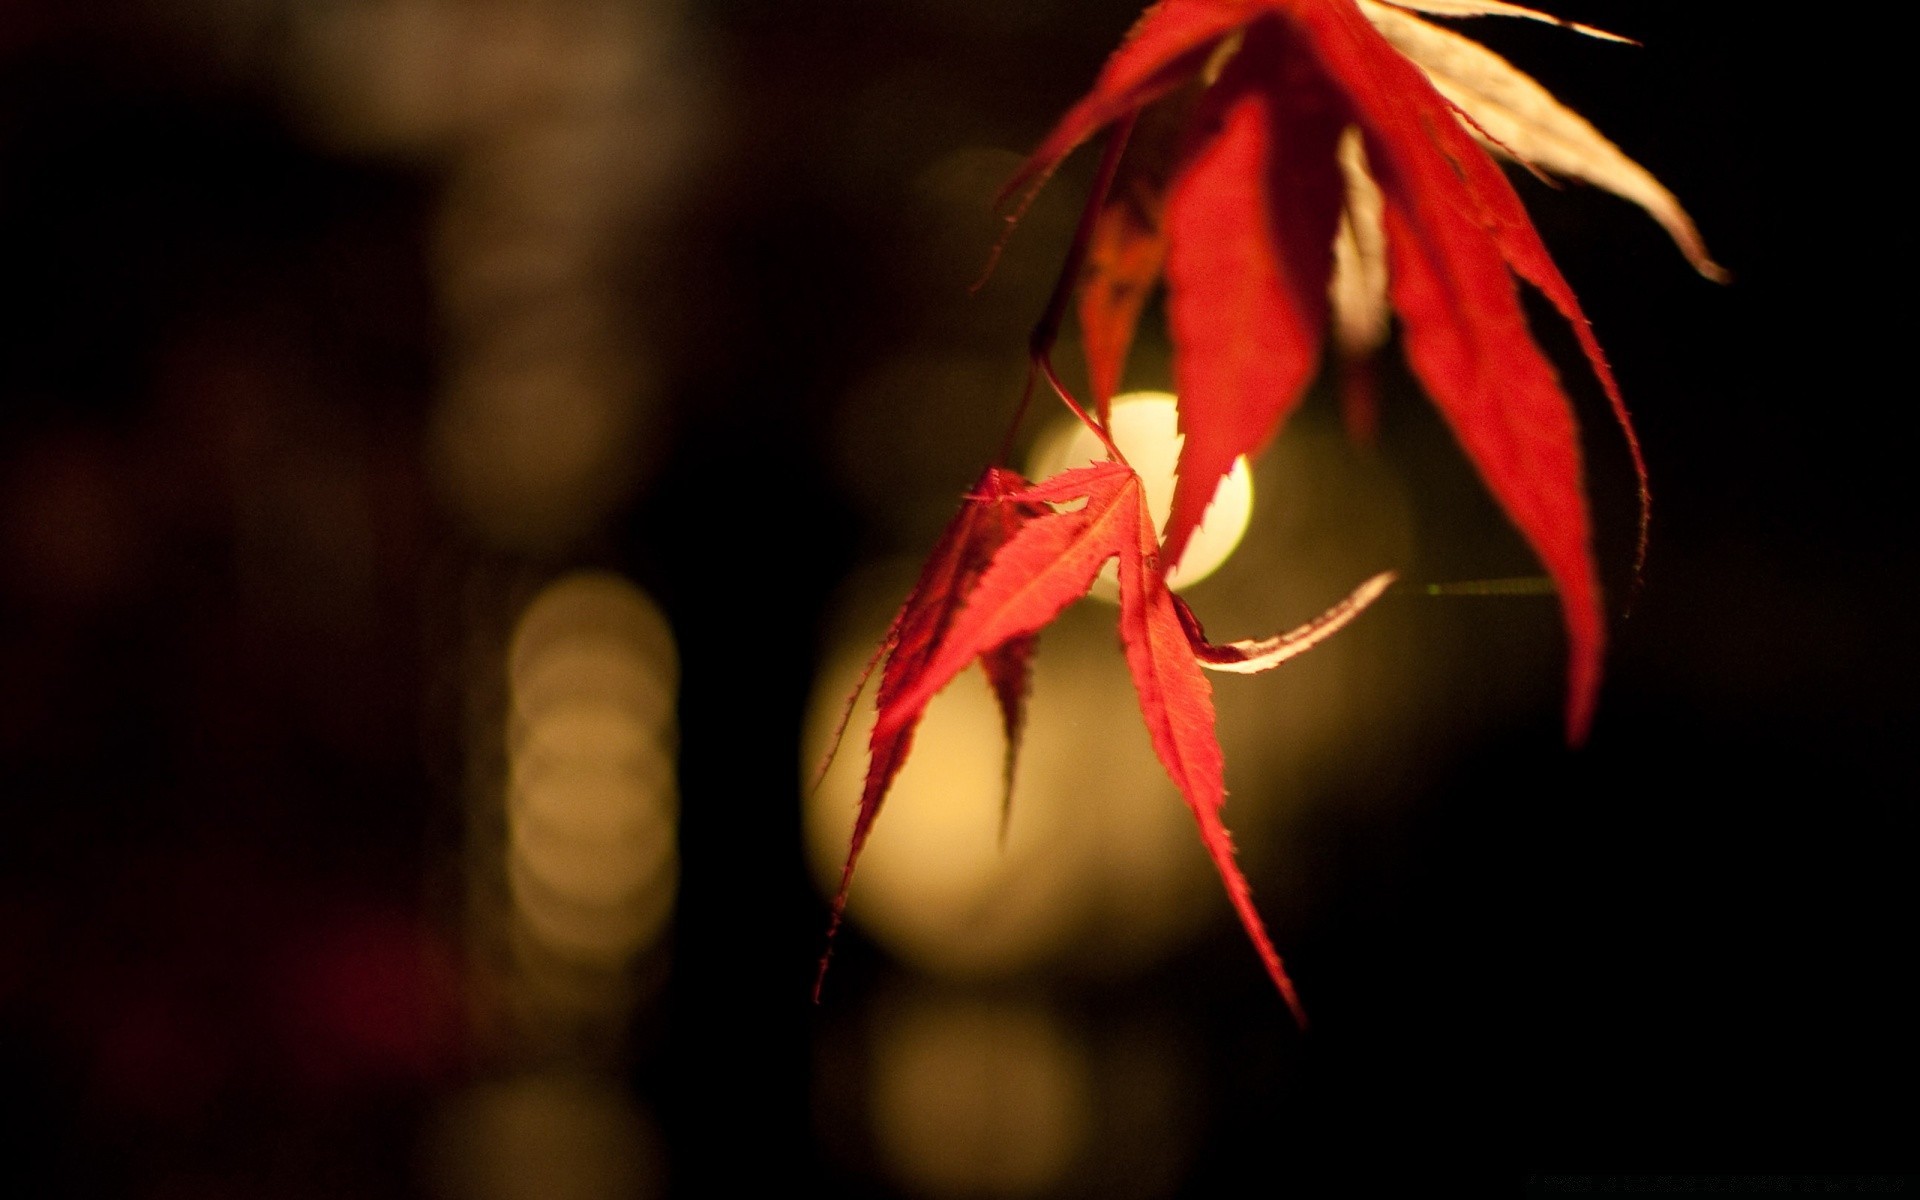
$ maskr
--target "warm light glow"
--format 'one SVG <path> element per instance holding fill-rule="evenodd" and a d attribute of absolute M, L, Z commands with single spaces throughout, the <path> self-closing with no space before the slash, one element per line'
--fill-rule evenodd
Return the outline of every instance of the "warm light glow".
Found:
<path fill-rule="evenodd" d="M 665 871 L 639 884 L 628 894 L 605 898 L 572 890 L 572 880 L 558 888 L 537 875 L 517 850 L 507 865 L 507 878 L 519 924 L 534 941 L 561 960 L 606 969 L 621 968 L 631 956 L 657 939 L 671 914 L 673 893 L 678 881 L 676 863 L 669 858 Z"/>
<path fill-rule="evenodd" d="M 617 906 L 659 878 L 670 867 L 675 847 L 672 825 L 656 795 L 635 794 L 589 781 L 566 788 L 567 815 L 585 814 L 585 820 L 563 822 L 557 814 L 544 819 L 529 818 L 530 800 L 510 809 L 512 856 L 532 875 L 572 899 L 591 904 Z"/>
<path fill-rule="evenodd" d="M 614 513 L 649 466 L 659 402 L 629 280 L 642 273 L 635 252 L 657 233 L 662 191 L 678 184 L 699 123 L 697 56 L 682 52 L 675 4 L 658 0 L 480 3 L 386 0 L 380 3 L 292 5 L 277 25 L 291 104 L 315 137 L 343 148 L 432 166 L 438 199 L 430 262 L 446 352 L 438 373 L 447 382 L 430 418 L 427 457 L 440 498 L 474 535 L 516 549 L 550 550 L 576 543 Z"/>
<path fill-rule="evenodd" d="M 1111 406 L 1110 435 L 1141 478 L 1155 528 L 1163 530 L 1171 508 L 1179 453 L 1184 439 L 1178 428 L 1174 395 L 1163 392 L 1136 392 L 1116 397 Z M 1220 483 L 1204 519 L 1192 537 L 1180 563 L 1169 574 L 1169 584 L 1176 589 L 1199 582 L 1219 568 L 1234 551 L 1246 530 L 1252 511 L 1252 478 L 1244 456 Z M 1027 472 L 1035 481 L 1066 469 L 1106 460 L 1106 454 L 1095 435 L 1078 421 L 1064 420 L 1037 443 Z M 1111 601 L 1118 598 L 1117 570 L 1111 561 L 1096 583 L 1093 593 Z"/>
<path fill-rule="evenodd" d="M 672 631 L 651 601 L 623 578 L 609 573 L 581 572 L 563 578 L 540 593 L 523 613 L 509 645 L 507 664 L 515 713 L 524 718 L 536 717 L 548 707 L 564 700 L 591 700 L 630 710 L 634 721 L 653 727 L 669 721 L 679 675 Z"/>
<path fill-rule="evenodd" d="M 932 702 L 860 862 L 848 914 L 895 953 L 934 974 L 965 978 L 1001 977 L 1040 965 L 1113 969 L 1152 960 L 1215 913 L 1217 888 L 1194 834 L 1192 820 L 1152 755 L 1122 663 L 1112 649 L 1111 611 L 1092 610 L 1067 616 L 1048 631 L 1040 653 L 1008 834 L 1001 843 L 1003 738 L 999 711 L 977 670 L 968 670 Z M 853 715 L 839 759 L 805 804 L 809 856 L 818 887 L 829 896 L 838 882 L 862 786 L 872 711 L 870 694 Z M 807 731 L 805 769 L 812 772 L 871 643 L 864 635 L 846 642 L 814 692 Z"/>
<path fill-rule="evenodd" d="M 426 1163 L 435 1195 L 461 1200 L 644 1200 L 664 1194 L 664 1155 L 660 1135 L 652 1120 L 617 1085 L 582 1074 L 557 1072 L 477 1085 L 442 1106 L 426 1130 Z"/>
<path fill-rule="evenodd" d="M 672 696 L 677 672 L 671 634 L 657 610 L 641 591 L 613 574 L 577 573 L 551 584 L 527 607 L 510 642 L 507 665 L 509 684 L 506 878 L 522 928 L 562 958 L 616 967 L 654 941 L 665 926 L 677 878 L 677 805 L 672 758 Z"/>
<path fill-rule="evenodd" d="M 909 1007 L 876 1030 L 872 1117 L 876 1144 L 896 1178 L 924 1194 L 954 1196 L 1017 1196 L 1044 1193 L 1065 1178 L 1088 1139 L 1094 1120 L 1093 1085 L 1085 1058 L 1043 1009 L 1021 1005 L 924 1001 Z"/>
<path fill-rule="evenodd" d="M 431 421 L 429 456 L 439 488 L 455 509 L 478 529 L 507 544 L 546 545 L 576 536 L 626 495 L 638 454 L 646 388 L 638 366 L 612 348 L 569 344 L 532 352 L 501 337 L 454 374 Z"/>
<path fill-rule="evenodd" d="M 977 669 L 965 670 L 930 705 L 861 860 L 850 895 L 847 917 L 897 958 L 936 978 L 997 979 L 1037 970 L 1118 975 L 1151 965 L 1200 928 L 1234 920 L 1188 811 L 1151 749 L 1116 637 L 1112 609 L 1072 606 L 1040 639 L 1008 841 L 998 841 L 1004 740 L 997 708 Z M 1265 637 L 1311 619 L 1381 567 L 1411 558 L 1411 508 L 1374 459 L 1352 453 L 1339 429 L 1307 421 L 1276 445 L 1262 480 L 1275 528 L 1237 548 L 1236 569 L 1213 580 L 1195 606 L 1216 641 Z M 1390 657 L 1355 658 L 1368 643 L 1338 636 L 1270 676 L 1215 681 L 1218 733 L 1229 763 L 1227 819 L 1263 905 L 1275 913 L 1304 898 L 1302 872 L 1270 871 L 1272 847 L 1289 844 L 1283 823 L 1321 799 L 1319 786 L 1334 751 L 1360 724 L 1405 718 L 1382 707 L 1381 673 L 1405 670 Z M 805 802 L 809 859 L 819 891 L 831 897 L 838 883 L 867 768 L 872 691 L 856 706 L 835 766 Z M 864 626 L 848 630 L 815 683 L 800 770 L 809 784 L 857 676 L 914 576 L 908 563 L 890 579 L 853 584 L 852 595 L 877 598 Z M 1064 468 L 1063 453 L 1043 454 L 1033 473 Z M 1370 611 L 1376 640 L 1395 614 Z"/>
<path fill-rule="evenodd" d="M 858 868 L 851 911 L 897 950 L 935 969 L 967 975 L 995 974 L 1049 958 L 1071 939 L 1087 879 L 1060 845 L 1071 840 L 1064 804 L 1031 784 L 1021 790 L 1005 844 L 998 839 L 1002 791 L 1000 718 L 987 689 L 972 671 L 933 702 Z M 859 798 L 870 709 L 849 726 L 844 756 L 808 803 L 807 824 L 816 877 L 829 895 L 837 883 Z M 816 695 L 813 744 L 825 750 L 821 718 L 829 719 L 845 689 L 838 681 Z"/>

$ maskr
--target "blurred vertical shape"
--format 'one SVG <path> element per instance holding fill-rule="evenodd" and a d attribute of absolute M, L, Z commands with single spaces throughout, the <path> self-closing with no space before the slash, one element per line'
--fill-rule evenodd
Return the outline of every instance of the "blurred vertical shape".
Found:
<path fill-rule="evenodd" d="M 656 369 L 641 329 L 649 237 L 674 180 L 685 171 L 699 99 L 674 4 L 655 0 L 364 0 L 300 5 L 291 13 L 296 51 L 292 67 L 311 122 L 322 136 L 355 149 L 417 158 L 443 168 L 447 181 L 434 235 L 433 266 L 447 336 L 442 389 L 430 421 L 428 457 L 441 499 L 485 545 L 544 557 L 564 552 L 594 531 L 629 498 L 653 457 Z"/>
<path fill-rule="evenodd" d="M 491 662 L 496 675 L 470 681 L 470 704 L 491 712 L 497 770 L 475 770 L 469 834 L 476 938 L 499 992 L 494 1043 L 500 1073 L 442 1104 L 425 1145 L 430 1185 L 448 1200 L 639 1200 L 664 1193 L 664 1150 L 646 1107 L 616 1080 L 627 1064 L 627 1035 L 672 909 L 678 882 L 675 698 L 679 667 L 673 635 L 657 606 L 643 591 L 614 573 L 577 570 L 550 582 L 519 610 Z M 471 746 L 474 762 L 487 761 L 480 747 Z"/>
<path fill-rule="evenodd" d="M 467 881 L 474 948 L 495 989 L 475 1001 L 493 1025 L 496 1079 L 446 1110 L 438 1180 L 452 1197 L 639 1197 L 659 1191 L 658 1171 L 631 1138 L 645 1116 L 612 1080 L 630 1065 L 629 1030 L 665 955 L 657 952 L 678 888 L 675 697 L 678 671 L 673 639 L 651 599 L 617 575 L 578 573 L 559 578 L 520 609 L 528 563 L 559 564 L 610 529 L 658 459 L 658 363 L 648 324 L 662 226 L 694 143 L 701 56 L 690 52 L 678 0 L 316 0 L 285 6 L 291 92 L 314 136 L 345 151 L 416 162 L 442 182 L 427 249 L 443 340 L 423 452 L 434 491 L 464 536 L 448 553 L 449 642 L 463 670 L 460 751 L 467 801 Z"/>
<path fill-rule="evenodd" d="M 521 955 L 520 971 L 535 974 L 543 957 L 558 960 L 554 969 L 602 973 L 616 981 L 664 930 L 677 880 L 673 697 L 677 684 L 677 661 L 670 631 L 654 604 L 635 586 L 611 574 L 580 572 L 563 577 L 542 590 L 521 615 L 508 648 L 507 766 L 504 792 L 506 838 L 501 866 L 511 903 L 513 924 L 534 955 Z M 590 1015 L 564 1002 L 552 1016 L 565 1020 Z"/>

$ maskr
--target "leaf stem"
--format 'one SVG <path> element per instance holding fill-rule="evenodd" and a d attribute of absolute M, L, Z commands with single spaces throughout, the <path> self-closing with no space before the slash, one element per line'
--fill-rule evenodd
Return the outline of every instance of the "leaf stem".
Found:
<path fill-rule="evenodd" d="M 1004 466 L 1011 454 L 1014 440 L 1030 406 L 1039 365 L 1038 360 L 1030 359 L 1020 398 L 1011 421 L 996 452 L 993 462 L 995 466 Z"/>
<path fill-rule="evenodd" d="M 1108 136 L 1093 185 L 1076 227 L 1074 235 L 1046 308 L 1030 334 L 1029 353 L 1036 360 L 1047 360 L 1055 344 L 1066 308 L 1080 281 L 1094 228 L 1109 193 L 1138 115 L 1137 110 L 1117 120 Z"/>
<path fill-rule="evenodd" d="M 1029 368 L 1018 405 L 994 461 L 1003 464 L 1010 455 L 1013 442 L 1029 408 L 1037 374 L 1042 374 L 1070 410 L 1098 437 L 1115 462 L 1127 462 L 1105 431 L 1104 421 L 1092 418 L 1064 387 L 1050 359 L 1066 309 L 1082 276 L 1093 230 L 1110 191 L 1137 117 L 1137 111 L 1118 120 L 1109 134 L 1090 194 L 1078 221 L 1072 241 L 1044 311 L 1029 335 Z"/>
<path fill-rule="evenodd" d="M 1112 461 L 1131 468 L 1126 458 L 1103 425 L 1093 418 L 1071 394 L 1061 381 L 1051 361 L 1041 357 L 1036 362 L 1056 394 L 1075 416 L 1099 439 Z"/>

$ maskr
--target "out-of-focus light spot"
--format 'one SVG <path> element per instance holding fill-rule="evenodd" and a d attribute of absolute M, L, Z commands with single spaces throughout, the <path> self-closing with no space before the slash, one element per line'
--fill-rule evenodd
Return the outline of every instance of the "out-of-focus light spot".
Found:
<path fill-rule="evenodd" d="M 931 704 L 858 866 L 848 907 L 849 917 L 901 957 L 936 975 L 965 978 L 1001 977 L 1042 965 L 1124 970 L 1155 958 L 1213 914 L 1227 919 L 1189 815 L 1151 753 L 1122 664 L 1113 652 L 1110 610 L 1071 613 L 1047 632 L 1039 658 L 1007 838 L 1000 841 L 1004 742 L 999 711 L 977 671 L 967 671 Z M 873 719 L 870 701 L 856 711 L 834 765 L 806 802 L 809 859 L 819 888 L 830 896 L 838 883 L 868 761 L 864 750 Z M 815 688 L 806 738 L 806 768 L 815 766 L 872 643 L 850 638 Z"/>
<path fill-rule="evenodd" d="M 642 383 L 633 365 L 610 350 L 598 353 L 576 346 L 552 347 L 526 356 L 499 352 L 474 356 L 456 376 L 433 417 L 429 454 L 442 493 L 462 515 L 491 539 L 511 545 L 551 545 L 576 537 L 626 495 L 633 481 L 633 465 L 642 414 Z"/>
<path fill-rule="evenodd" d="M 589 241 L 619 227 L 627 200 L 624 195 L 638 148 L 620 114 L 603 110 L 594 114 L 538 112 L 503 121 L 485 142 L 475 145 L 452 189 L 444 218 L 452 228 L 443 231 L 442 252 L 483 252 L 489 242 L 514 231 L 542 232 L 560 241 Z"/>
<path fill-rule="evenodd" d="M 672 760 L 672 709 L 677 667 L 670 630 L 656 608 L 636 587 L 612 574 L 580 572 L 553 583 L 526 608 L 508 647 L 509 686 L 506 877 L 522 928 L 563 958 L 615 967 L 656 940 L 667 920 L 677 879 L 677 801 Z"/>
<path fill-rule="evenodd" d="M 669 729 L 677 680 L 677 662 L 671 630 L 650 602 L 633 604 L 634 588 L 616 575 L 578 574 L 543 592 L 523 613 L 507 652 L 513 716 L 524 731 L 558 708 L 584 706 L 605 718 L 607 710 L 626 714 L 633 730 Z"/>
<path fill-rule="evenodd" d="M 626 714 L 638 727 L 660 727 L 671 718 L 675 681 L 642 664 L 653 660 L 633 654 L 619 642 L 597 634 L 583 633 L 545 647 L 512 672 L 514 719 L 525 724 L 559 708 L 587 703 L 600 713 L 610 710 Z"/>
<path fill-rule="evenodd" d="M 521 1031 L 531 1035 L 537 1044 L 553 1045 L 556 1034 L 562 1041 L 577 1044 L 583 1031 L 605 1031 L 616 1045 L 635 1000 L 647 988 L 632 970 L 607 970 L 605 955 L 572 953 L 555 947 L 553 933 L 538 933 L 526 919 L 513 923 L 506 932 L 503 949 L 513 973 L 513 986 L 498 997 L 499 1013 L 515 1018 Z"/>
<path fill-rule="evenodd" d="M 463 56 L 461 8 L 435 0 L 386 0 L 380 3 L 298 5 L 290 8 L 294 94 L 306 103 L 308 119 L 325 135 L 349 146 L 416 149 L 448 137 L 459 125 L 462 117 L 461 60 Z"/>
<path fill-rule="evenodd" d="M 476 1087 L 443 1106 L 428 1130 L 426 1159 L 433 1192 L 449 1200 L 647 1200 L 664 1192 L 662 1139 L 650 1119 L 620 1088 L 585 1075 L 555 1074 L 495 1082 Z"/>
<path fill-rule="evenodd" d="M 610 834 L 653 825 L 671 791 L 672 775 L 657 732 L 632 710 L 597 698 L 583 697 L 570 704 L 547 706 L 509 731 L 512 760 L 509 814 L 536 822 L 546 821 L 585 831 Z M 598 798 L 616 793 L 637 799 L 633 805 L 601 804 Z"/>
<path fill-rule="evenodd" d="M 1093 1121 L 1093 1090 L 1087 1063 L 1056 1022 L 1037 1008 L 962 1002 L 916 1004 L 876 1030 L 872 1120 L 876 1144 L 891 1171 L 903 1184 L 937 1196 L 1032 1195 L 1049 1190 L 1063 1179 L 1086 1144 Z"/>
<path fill-rule="evenodd" d="M 671 913 L 671 903 L 678 876 L 673 864 L 623 894 L 596 895 L 570 878 L 557 883 L 536 874 L 523 855 L 515 854 L 508 863 L 507 876 L 519 923 L 532 938 L 563 961 L 615 970 L 658 937 Z M 589 872 L 600 864 L 588 863 Z"/>
<path fill-rule="evenodd" d="M 301 4 L 287 10 L 294 94 L 306 105 L 308 119 L 327 135 L 353 146 L 417 150 L 532 108 L 595 111 L 615 107 L 648 114 L 671 126 L 687 123 L 672 102 L 688 85 L 685 65 L 669 53 L 678 39 L 662 4 L 615 0 L 580 0 L 561 6 L 542 0 L 499 0 L 481 4 L 431 0 L 361 0 L 355 3 Z"/>
<path fill-rule="evenodd" d="M 1030 785 L 1021 789 L 1004 846 L 999 839 L 1002 749 L 1000 718 L 988 691 L 971 674 L 932 703 L 916 737 L 912 757 L 893 784 L 886 810 L 859 863 L 850 911 L 898 950 L 934 968 L 964 974 L 996 974 L 1045 958 L 1071 939 L 1078 907 L 1072 893 L 1087 885 L 1068 856 L 1053 851 L 1069 834 L 1058 826 L 1067 814 Z M 837 882 L 856 810 L 871 712 L 849 726 L 843 755 L 808 804 L 808 835 L 817 878 L 830 895 Z M 837 684 L 816 694 L 814 726 L 831 717 L 840 694 Z M 824 747 L 824 735 L 810 740 Z"/>
<path fill-rule="evenodd" d="M 510 813 L 515 862 L 525 867 L 530 876 L 585 904 L 618 906 L 656 881 L 672 865 L 674 846 L 671 821 L 654 796 L 569 781 L 566 816 L 585 816 L 583 820 L 563 822 L 558 812 L 543 820 L 526 818 L 524 810 Z M 654 812 L 625 810 L 639 810 L 652 800 Z"/>
<path fill-rule="evenodd" d="M 1174 395 L 1162 392 L 1133 392 L 1113 399 L 1109 433 L 1141 477 L 1154 527 L 1163 530 L 1171 508 L 1178 458 L 1185 437 L 1179 432 Z M 1253 506 L 1252 477 L 1244 456 L 1221 481 L 1203 521 L 1193 535 L 1180 563 L 1169 575 L 1169 585 L 1178 589 L 1198 582 L 1214 572 L 1230 557 L 1247 528 Z M 1077 421 L 1064 421 L 1038 442 L 1030 459 L 1029 476 L 1037 480 L 1070 468 L 1106 460 L 1105 451 L 1091 431 Z M 1109 600 L 1118 600 L 1117 568 L 1110 561 L 1097 582 L 1093 593 Z"/>
<path fill-rule="evenodd" d="M 318 135 L 337 144 L 425 161 L 447 182 L 434 236 L 434 274 L 447 336 L 446 386 L 431 417 L 428 458 L 440 496 L 480 539 L 518 552 L 565 550 L 611 515 L 652 463 L 646 455 L 657 405 L 630 280 L 639 276 L 665 191 L 684 178 L 684 160 L 698 141 L 697 56 L 682 53 L 678 5 L 660 0 L 486 0 L 359 0 L 293 6 L 285 21 L 286 68 L 295 102 Z"/>

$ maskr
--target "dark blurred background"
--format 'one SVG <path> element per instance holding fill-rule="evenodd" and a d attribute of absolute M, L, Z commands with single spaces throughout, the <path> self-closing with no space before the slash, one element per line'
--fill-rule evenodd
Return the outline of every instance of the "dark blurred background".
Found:
<path fill-rule="evenodd" d="M 1407 1175 L 1520 1185 L 1529 1172 L 1912 1170 L 1914 549 L 1908 423 L 1914 232 L 1896 184 L 1908 16 L 1757 18 L 1749 5 L 1585 0 L 1555 9 L 1641 39 L 1637 50 L 1516 23 L 1470 29 L 1552 86 L 1683 197 L 1734 284 L 1698 279 L 1642 213 L 1594 190 L 1518 182 L 1612 356 L 1644 437 L 1657 503 L 1647 583 L 1615 630 L 1599 721 L 1585 750 L 1561 744 L 1562 643 L 1551 597 L 1394 595 L 1332 644 L 1274 675 L 1217 685 L 1242 860 L 1315 1023 L 1303 1036 L 1271 992 L 1138 728 L 1106 609 L 1089 600 L 1043 640 L 1028 752 L 1007 849 L 996 847 L 998 741 L 983 687 L 964 679 L 937 705 L 865 865 L 822 1006 L 808 999 L 864 737 L 803 803 L 839 703 L 954 503 L 997 444 L 1091 164 L 1074 160 L 1026 218 L 991 283 L 968 294 L 998 232 L 992 195 L 1134 18 L 1128 0 L 97 0 L 0 2 L 0 513 L 0 1074 L 14 1098 L 0 1157 L 8 1196 L 644 1198 L 823 1189 L 844 1197 L 1198 1197 Z M 1253 526 L 1236 560 L 1190 595 L 1216 635 L 1254 636 L 1307 618 L 1379 568 L 1429 583 L 1529 575 L 1534 567 L 1395 360 L 1376 447 L 1351 447 L 1323 390 L 1259 467 Z M 1566 334 L 1539 321 L 1583 414 L 1606 580 L 1624 608 L 1635 510 L 1625 454 Z M 1167 385 L 1164 334 L 1138 352 L 1135 384 Z"/>

